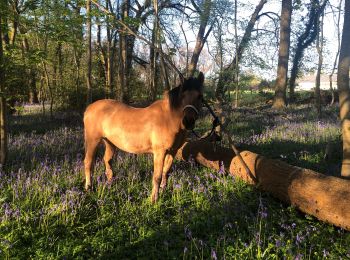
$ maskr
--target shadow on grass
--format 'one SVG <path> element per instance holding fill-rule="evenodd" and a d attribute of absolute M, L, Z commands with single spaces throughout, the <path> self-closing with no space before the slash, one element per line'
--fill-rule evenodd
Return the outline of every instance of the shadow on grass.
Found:
<path fill-rule="evenodd" d="M 329 143 L 324 141 L 318 143 L 308 144 L 292 141 L 273 141 L 269 143 L 261 144 L 255 146 L 253 145 L 241 145 L 240 150 L 248 150 L 272 159 L 278 159 L 286 162 L 292 165 L 310 169 L 327 175 L 340 176 L 340 165 L 342 157 L 342 145 L 340 140 L 331 142 L 333 147 L 331 156 L 327 160 L 324 158 L 325 154 L 326 148 Z"/>
<path fill-rule="evenodd" d="M 82 117 L 79 113 L 75 112 L 55 112 L 55 113 L 52 119 L 49 115 L 36 114 L 16 115 L 10 116 L 9 121 L 9 134 L 16 135 L 22 133 L 30 133 L 34 132 L 37 134 L 44 134 L 49 131 L 55 130 L 62 127 L 68 127 L 81 126 L 83 125 L 82 121 Z"/>

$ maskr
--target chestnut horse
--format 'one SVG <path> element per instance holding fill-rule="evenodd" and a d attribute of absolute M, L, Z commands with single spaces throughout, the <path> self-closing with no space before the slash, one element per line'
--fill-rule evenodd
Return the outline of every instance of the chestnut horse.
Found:
<path fill-rule="evenodd" d="M 186 79 L 181 85 L 167 92 L 162 99 L 155 102 L 145 108 L 135 108 L 110 99 L 96 101 L 87 107 L 84 117 L 85 157 L 84 161 L 85 173 L 85 189 L 91 188 L 91 174 L 96 148 L 102 139 L 105 145 L 104 163 L 105 162 L 107 180 L 111 182 L 113 174 L 111 167 L 111 160 L 117 148 L 127 152 L 138 154 L 147 153 L 153 153 L 154 169 L 152 187 L 151 201 L 154 202 L 158 200 L 159 187 L 165 188 L 167 183 L 167 175 L 177 151 L 182 146 L 185 141 L 187 130 L 193 130 L 202 104 L 202 96 L 204 76 L 201 72 L 198 77 Z"/>

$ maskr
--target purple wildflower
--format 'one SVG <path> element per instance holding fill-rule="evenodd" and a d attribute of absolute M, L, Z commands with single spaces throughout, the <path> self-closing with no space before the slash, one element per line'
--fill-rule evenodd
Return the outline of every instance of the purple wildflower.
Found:
<path fill-rule="evenodd" d="M 220 167 L 218 173 L 218 174 L 222 175 L 225 174 L 225 167 L 223 161 L 220 161 Z"/>

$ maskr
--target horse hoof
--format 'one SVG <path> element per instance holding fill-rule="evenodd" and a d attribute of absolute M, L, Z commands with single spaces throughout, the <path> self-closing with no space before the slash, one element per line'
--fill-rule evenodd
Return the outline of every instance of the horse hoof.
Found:
<path fill-rule="evenodd" d="M 158 198 L 157 194 L 156 196 L 154 195 L 152 195 L 151 198 L 151 203 L 154 204 L 157 202 Z"/>
<path fill-rule="evenodd" d="M 85 191 L 88 192 L 92 190 L 92 189 L 91 185 L 85 185 Z"/>
<path fill-rule="evenodd" d="M 161 184 L 160 187 L 160 191 L 162 192 L 166 190 L 167 185 L 165 184 Z"/>

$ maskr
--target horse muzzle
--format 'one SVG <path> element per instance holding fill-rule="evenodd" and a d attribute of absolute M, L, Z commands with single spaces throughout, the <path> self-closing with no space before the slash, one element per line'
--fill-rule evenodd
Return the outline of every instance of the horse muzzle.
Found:
<path fill-rule="evenodd" d="M 193 130 L 195 128 L 195 124 L 196 118 L 192 117 L 184 117 L 182 121 L 183 124 L 186 130 Z"/>
<path fill-rule="evenodd" d="M 198 109 L 195 106 L 191 105 L 186 105 L 183 109 L 183 110 L 185 114 L 183 120 L 183 124 L 187 131 L 188 130 L 193 130 L 195 126 L 195 121 L 197 120 L 199 113 Z"/>

